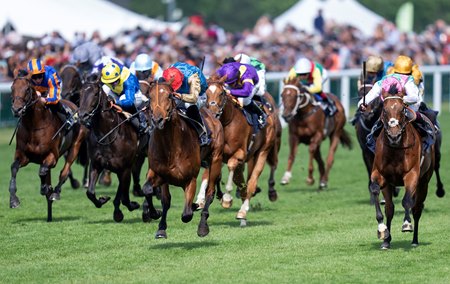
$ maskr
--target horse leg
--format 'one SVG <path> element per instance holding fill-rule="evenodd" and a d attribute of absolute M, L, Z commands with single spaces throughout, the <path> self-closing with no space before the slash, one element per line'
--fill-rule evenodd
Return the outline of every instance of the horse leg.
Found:
<path fill-rule="evenodd" d="M 140 184 L 140 173 L 146 156 L 144 155 L 139 155 L 139 153 L 133 165 L 132 171 L 133 181 L 133 191 L 132 191 L 134 196 L 141 197 L 145 195 L 142 191 Z"/>
<path fill-rule="evenodd" d="M 181 219 L 184 223 L 187 223 L 191 221 L 193 217 L 193 200 L 195 195 L 196 187 L 196 177 L 192 178 L 190 182 L 186 185 L 184 189 L 185 201 L 184 209 L 182 214 Z"/>
<path fill-rule="evenodd" d="M 267 163 L 269 164 L 270 168 L 270 173 L 268 183 L 268 196 L 269 200 L 273 202 L 277 200 L 278 196 L 275 187 L 275 181 L 274 177 L 276 169 L 277 169 L 278 161 L 278 150 L 277 145 L 274 145 L 271 150 L 267 158 Z"/>
<path fill-rule="evenodd" d="M 230 158 L 228 161 L 227 165 L 229 170 L 227 182 L 225 186 L 225 194 L 223 194 L 221 202 L 222 207 L 226 209 L 230 208 L 232 206 L 233 200 L 231 193 L 233 189 L 233 184 L 234 174 L 236 169 L 238 165 L 238 160 L 234 158 Z"/>
<path fill-rule="evenodd" d="M 436 176 L 437 185 L 436 194 L 439 198 L 441 198 L 445 195 L 445 191 L 440 176 L 440 170 L 441 150 L 440 152 L 441 144 L 441 135 L 440 133 L 435 136 L 437 136 L 435 146 L 435 162 L 434 169 Z"/>
<path fill-rule="evenodd" d="M 47 205 L 47 222 L 51 222 L 52 220 L 52 204 L 54 200 L 50 196 L 54 193 L 53 192 L 52 190 L 49 190 L 46 195 Z M 51 184 L 51 173 L 49 170 L 48 173 L 46 177 L 46 184 Z"/>
<path fill-rule="evenodd" d="M 410 211 L 412 206 L 412 200 L 411 195 L 409 191 L 405 190 L 405 192 L 404 196 L 402 200 L 402 205 L 404 209 L 405 213 L 404 220 L 402 226 L 402 232 L 411 232 L 413 231 L 413 227 L 411 223 Z"/>
<path fill-rule="evenodd" d="M 90 166 L 90 170 L 89 185 L 86 194 L 89 200 L 91 200 L 97 208 L 101 208 L 104 204 L 110 200 L 110 196 L 103 196 L 98 199 L 96 197 L 95 188 L 99 174 L 99 173 L 102 169 L 93 163 L 91 163 Z"/>
<path fill-rule="evenodd" d="M 166 183 L 161 186 L 161 196 L 162 212 L 161 219 L 158 226 L 158 230 L 155 235 L 156 240 L 157 239 L 162 238 L 167 239 L 167 235 L 166 231 L 167 227 L 167 215 L 169 208 L 170 210 L 171 202 L 171 195 L 169 189 L 169 185 Z"/>
<path fill-rule="evenodd" d="M 321 151 L 320 152 L 320 147 L 319 145 L 315 153 L 314 154 L 314 158 L 316 161 L 317 162 L 320 176 L 320 179 L 319 190 L 322 190 L 326 188 L 327 187 L 327 183 L 325 182 L 323 182 L 323 178 L 325 171 L 325 164 L 322 158 Z"/>
<path fill-rule="evenodd" d="M 314 140 L 312 140 L 309 146 L 309 152 L 308 171 L 308 176 L 306 180 L 307 185 L 313 185 L 315 181 L 313 175 L 314 168 L 313 161 L 313 160 L 318 150 L 318 143 Z"/>
<path fill-rule="evenodd" d="M 289 146 L 290 150 L 288 159 L 288 163 L 287 168 L 281 180 L 281 185 L 288 185 L 292 176 L 292 167 L 295 160 L 299 142 L 297 138 L 296 138 L 294 134 L 289 134 Z"/>
<path fill-rule="evenodd" d="M 71 169 L 70 168 L 68 175 L 69 180 L 71 184 L 71 187 L 74 189 L 78 189 L 80 187 L 80 183 L 79 182 L 73 175 L 73 173 Z"/>
<path fill-rule="evenodd" d="M 127 208 L 130 212 L 135 210 L 139 208 L 140 207 L 139 203 L 138 203 L 134 201 L 130 201 L 129 191 L 129 187 L 131 182 L 131 174 L 132 174 L 130 169 L 127 169 L 122 172 L 118 174 L 119 180 L 119 187 L 118 187 L 121 192 L 121 201 L 123 205 L 127 207 Z"/>
<path fill-rule="evenodd" d="M 373 195 L 371 194 L 370 185 L 371 183 L 370 178 L 372 169 L 373 161 L 373 155 L 369 150 L 365 150 L 365 148 L 362 148 L 364 164 L 365 164 L 368 175 L 368 190 L 370 198 L 370 205 L 374 205 L 375 204 L 375 200 L 373 199 Z"/>
<path fill-rule="evenodd" d="M 15 208 L 19 207 L 20 203 L 20 201 L 16 194 L 17 190 L 16 183 L 16 179 L 17 173 L 20 167 L 25 165 L 28 164 L 28 159 L 22 159 L 24 158 L 23 156 L 21 160 L 17 157 L 11 165 L 11 176 L 9 188 L 10 196 L 10 208 Z M 15 155 L 18 156 L 17 154 Z"/>
<path fill-rule="evenodd" d="M 83 186 L 84 188 L 88 188 L 89 186 L 89 176 L 88 178 L 89 172 L 89 161 L 87 164 L 83 166 Z"/>
<path fill-rule="evenodd" d="M 395 207 L 393 202 L 392 195 L 394 187 L 389 185 L 385 187 L 384 187 L 382 191 L 385 201 L 385 208 L 386 222 L 387 232 L 392 232 L 391 231 L 391 225 L 394 214 Z M 386 249 L 390 248 L 390 243 L 392 238 L 390 233 L 389 233 L 388 237 L 384 239 L 384 240 L 381 246 L 382 249 Z"/>
<path fill-rule="evenodd" d="M 379 174 L 378 170 L 374 170 L 371 175 L 371 180 L 370 189 L 372 194 L 375 201 L 376 219 L 378 223 L 378 228 L 377 232 L 378 238 L 383 240 L 387 239 L 390 235 L 389 231 L 383 221 L 383 216 L 379 200 L 380 189 L 380 185 L 384 185 L 385 181 L 383 177 Z M 386 249 L 389 247 L 384 247 L 384 242 L 381 247 L 382 249 Z"/>
<path fill-rule="evenodd" d="M 123 197 L 124 191 L 123 193 L 123 188 L 127 182 L 127 178 L 123 175 L 117 174 L 119 181 L 119 183 L 114 200 L 113 201 L 114 209 L 113 218 L 115 222 L 120 222 L 123 220 L 124 216 L 121 210 L 120 209 L 120 204 Z M 131 178 L 129 176 L 128 181 L 128 188 L 130 183 Z"/>
<path fill-rule="evenodd" d="M 414 247 L 419 245 L 418 236 L 419 221 L 423 211 L 424 206 L 424 202 L 426 198 L 428 189 L 428 182 L 423 176 L 421 181 L 418 185 L 416 191 L 415 200 L 414 204 L 412 208 L 412 212 L 414 220 L 414 228 L 412 244 Z"/>
<path fill-rule="evenodd" d="M 253 157 L 247 161 L 247 181 L 249 180 L 253 171 L 255 164 L 255 158 Z M 256 188 L 253 194 L 253 198 L 255 196 L 263 190 L 257 185 L 256 184 Z M 241 197 L 240 196 L 240 193 L 236 192 L 237 197 Z M 239 194 L 239 196 L 237 195 Z"/>
<path fill-rule="evenodd" d="M 100 175 L 99 182 L 100 185 L 109 186 L 110 186 L 112 181 L 111 176 L 111 172 L 108 170 L 104 169 L 101 173 Z"/>
<path fill-rule="evenodd" d="M 206 194 L 206 189 L 208 188 L 209 178 L 209 170 L 207 167 L 204 172 L 201 179 L 202 180 L 198 195 L 197 194 L 197 199 L 195 203 L 196 205 L 196 210 L 200 210 L 204 208 L 206 200 L 205 198 Z"/>
<path fill-rule="evenodd" d="M 326 186 L 328 181 L 329 175 L 330 172 L 334 162 L 334 156 L 338 146 L 340 139 L 342 129 L 341 131 L 335 131 L 331 138 L 329 151 L 328 153 L 326 166 L 324 175 L 320 182 L 320 186 L 321 188 L 323 184 Z"/>

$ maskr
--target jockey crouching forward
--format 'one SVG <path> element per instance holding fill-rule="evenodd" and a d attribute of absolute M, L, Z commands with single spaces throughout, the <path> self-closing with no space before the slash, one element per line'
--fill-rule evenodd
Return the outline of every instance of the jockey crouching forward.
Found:
<path fill-rule="evenodd" d="M 370 91 L 365 97 L 366 105 L 372 101 L 377 97 L 381 95 L 383 90 L 387 93 L 392 85 L 396 85 L 398 93 L 404 90 L 406 95 L 403 98 L 404 103 L 408 105 L 416 114 L 415 125 L 421 135 L 424 139 L 424 151 L 428 150 L 430 146 L 434 144 L 434 130 L 424 119 L 422 115 L 419 111 L 419 107 L 422 101 L 419 89 L 412 76 L 411 76 L 413 64 L 412 60 L 408 57 L 404 56 L 399 56 L 394 65 L 394 73 L 386 76 L 376 83 Z M 373 152 L 375 152 L 376 139 L 381 131 L 383 124 L 379 118 L 378 120 L 367 137 L 367 147 Z M 363 98 L 358 103 L 358 107 L 365 109 L 365 105 L 363 105 Z"/>
<path fill-rule="evenodd" d="M 323 92 L 323 85 L 328 79 L 328 74 L 321 64 L 311 61 L 306 58 L 300 58 L 289 72 L 288 78 L 291 79 L 298 77 L 303 85 L 307 92 L 314 95 L 315 100 L 321 103 L 322 107 L 324 111 L 327 116 L 333 116 L 337 110 L 335 105 L 333 101 L 328 98 Z"/>
<path fill-rule="evenodd" d="M 254 87 L 259 81 L 258 75 L 256 70 L 253 66 L 246 64 L 242 64 L 238 62 L 231 62 L 225 64 L 215 72 L 221 77 L 226 75 L 226 79 L 225 83 L 228 85 L 230 94 L 237 98 L 246 111 L 250 113 L 254 113 L 258 115 L 258 121 L 260 130 L 266 126 L 266 118 L 267 116 L 263 109 L 261 108 L 252 100 L 257 90 Z"/>
<path fill-rule="evenodd" d="M 138 119 L 139 121 L 138 132 L 140 136 L 148 133 L 146 116 L 141 110 L 145 103 L 148 99 L 141 93 L 138 80 L 135 75 L 131 73 L 127 67 L 121 66 L 115 63 L 110 62 L 103 67 L 101 81 L 110 88 L 108 95 L 114 98 L 116 104 L 126 111 L 132 113 L 139 111 Z"/>
<path fill-rule="evenodd" d="M 159 64 L 152 60 L 150 56 L 144 53 L 140 53 L 142 54 L 137 55 L 135 59 L 131 64 L 129 70 L 134 74 L 135 74 L 138 80 L 146 80 L 151 77 L 153 80 L 158 80 L 162 75 L 163 71 Z"/>
<path fill-rule="evenodd" d="M 182 62 L 177 62 L 163 72 L 162 76 L 167 81 L 173 80 L 171 86 L 176 93 L 174 93 L 177 98 L 183 102 L 183 104 L 177 104 L 177 108 L 182 110 L 194 123 L 192 123 L 198 134 L 200 142 L 200 146 L 204 146 L 209 144 L 210 140 L 207 129 L 201 116 L 197 104 L 200 97 L 203 97 L 207 89 L 207 84 L 205 76 L 199 68 L 195 66 Z"/>
<path fill-rule="evenodd" d="M 266 68 L 264 63 L 253 57 L 251 57 L 243 53 L 238 53 L 234 58 L 235 61 L 240 63 L 243 64 L 247 64 L 252 66 L 256 69 L 258 76 L 258 83 L 256 83 L 254 87 L 255 89 L 254 94 L 256 95 L 255 99 L 259 99 L 263 102 L 262 98 L 263 98 L 266 91 Z"/>
<path fill-rule="evenodd" d="M 53 67 L 49 66 L 44 66 L 40 59 L 31 59 L 27 65 L 27 70 L 28 74 L 31 74 L 31 87 L 41 94 L 41 99 L 50 110 L 58 115 L 62 121 L 66 124 L 66 129 L 69 130 L 73 125 L 75 121 L 70 108 L 60 102 L 61 96 L 60 97 L 61 89 L 61 79 Z"/>

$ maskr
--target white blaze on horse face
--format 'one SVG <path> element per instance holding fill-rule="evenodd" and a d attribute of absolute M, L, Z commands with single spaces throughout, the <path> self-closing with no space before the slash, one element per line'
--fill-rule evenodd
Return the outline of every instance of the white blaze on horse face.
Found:
<path fill-rule="evenodd" d="M 399 125 L 399 123 L 398 119 L 392 118 L 390 118 L 388 122 L 389 127 L 391 127 L 391 128 L 395 127 Z"/>
<path fill-rule="evenodd" d="M 211 85 L 210 87 L 209 85 L 209 90 L 213 93 L 215 93 L 216 89 L 217 91 L 217 86 L 213 85 Z"/>

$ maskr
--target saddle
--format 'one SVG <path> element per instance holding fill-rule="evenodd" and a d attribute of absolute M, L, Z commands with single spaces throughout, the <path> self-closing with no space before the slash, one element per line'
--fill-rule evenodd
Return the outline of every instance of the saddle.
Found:
<path fill-rule="evenodd" d="M 324 112 L 327 117 L 332 117 L 337 111 L 337 109 L 334 100 L 330 99 L 327 93 L 322 92 L 321 94 L 317 95 L 317 96 L 321 98 L 320 102 L 320 106 L 321 106 Z"/>

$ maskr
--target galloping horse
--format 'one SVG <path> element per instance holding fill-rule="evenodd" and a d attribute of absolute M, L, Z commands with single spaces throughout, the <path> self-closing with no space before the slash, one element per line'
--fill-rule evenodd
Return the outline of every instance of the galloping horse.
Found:
<path fill-rule="evenodd" d="M 10 193 L 10 207 L 14 208 L 18 207 L 20 203 L 19 199 L 16 195 L 16 176 L 20 167 L 24 167 L 30 162 L 35 163 L 40 165 L 39 175 L 41 180 L 41 186 L 40 190 L 41 194 L 46 196 L 48 213 L 47 221 L 52 221 L 52 202 L 60 198 L 61 187 L 67 178 L 72 164 L 76 158 L 81 144 L 86 135 L 86 129 L 76 122 L 70 131 L 60 131 L 58 135 L 54 136 L 64 123 L 54 113 L 47 108 L 31 85 L 30 76 L 21 70 L 15 70 L 15 77 L 11 89 L 12 105 L 11 109 L 15 116 L 19 118 L 19 122 L 16 139 L 16 148 L 14 160 L 11 166 L 11 177 L 9 189 Z M 58 160 L 66 151 L 68 153 L 65 164 L 60 173 L 58 184 L 53 191 L 51 184 L 51 169 L 55 167 Z M 63 102 L 75 112 L 76 106 L 67 100 Z"/>
<path fill-rule="evenodd" d="M 86 125 L 90 130 L 89 135 L 87 139 L 89 154 L 91 161 L 90 168 L 89 185 L 86 193 L 88 197 L 98 209 L 110 199 L 108 196 L 97 199 L 95 192 L 95 185 L 99 175 L 103 169 L 107 169 L 117 174 L 119 183 L 115 198 L 113 202 L 114 206 L 114 212 L 113 217 L 116 222 L 121 222 L 124 216 L 120 208 L 120 203 L 126 206 L 130 212 L 139 208 L 139 204 L 135 202 L 130 201 L 129 195 L 129 191 L 132 169 L 138 153 L 138 136 L 131 123 L 123 123 L 126 118 L 117 111 L 102 88 L 98 77 L 95 75 L 88 78 L 81 91 L 81 97 L 79 115 L 82 123 Z M 105 141 L 100 141 L 103 137 L 120 123 L 122 124 L 109 135 Z"/>
<path fill-rule="evenodd" d="M 237 104 L 234 98 L 226 93 L 224 82 L 226 77 L 221 78 L 217 75 L 213 75 L 208 80 L 209 87 L 206 92 L 207 100 L 207 108 L 211 110 L 220 121 L 223 126 L 225 141 L 223 160 L 227 165 L 229 171 L 228 180 L 226 184 L 226 192 L 222 197 L 222 205 L 225 209 L 231 207 L 232 201 L 232 197 L 230 193 L 233 188 L 233 180 L 240 192 L 243 203 L 237 214 L 236 218 L 241 220 L 241 225 L 245 225 L 247 212 L 249 209 L 249 203 L 256 191 L 258 179 L 263 169 L 270 152 L 271 172 L 271 178 L 269 181 L 269 197 L 271 201 L 275 201 L 277 197 L 274 187 L 273 174 L 276 167 L 280 133 L 276 126 L 274 118 L 275 112 L 268 116 L 267 125 L 255 135 L 253 131 L 253 127 L 247 123 L 245 115 Z M 247 184 L 243 175 L 245 164 L 247 161 L 248 169 Z"/>
<path fill-rule="evenodd" d="M 158 217 L 152 205 L 152 195 L 155 188 L 161 187 L 162 218 L 159 223 L 156 238 L 167 238 L 166 230 L 167 226 L 166 218 L 170 205 L 171 197 L 168 184 L 182 187 L 185 193 L 185 202 L 181 220 L 186 223 L 190 221 L 193 217 L 193 200 L 196 189 L 196 180 L 200 169 L 201 161 L 205 161 L 209 166 L 206 170 L 208 178 L 208 187 L 205 206 L 202 211 L 197 233 L 201 237 L 206 236 L 209 232 L 207 221 L 209 214 L 209 207 L 214 197 L 214 186 L 220 176 L 224 138 L 221 124 L 211 113 L 203 108 L 201 112 L 204 118 L 205 123 L 211 132 L 211 144 L 200 148 L 197 132 L 182 118 L 183 114 L 176 110 L 176 101 L 174 97 L 174 92 L 171 86 L 172 81 L 166 82 L 152 82 L 149 90 L 150 104 L 149 108 L 152 122 L 155 127 L 150 137 L 148 152 L 148 159 L 149 167 L 146 184 L 142 187 L 152 214 Z"/>
<path fill-rule="evenodd" d="M 344 128 L 346 120 L 345 113 L 342 105 L 339 101 L 336 96 L 329 94 L 329 98 L 333 100 L 336 106 L 337 111 L 333 117 L 327 118 L 322 108 L 315 103 L 310 94 L 301 91 L 302 85 L 297 77 L 292 79 L 286 79 L 281 96 L 284 107 L 283 118 L 288 122 L 289 130 L 289 141 L 290 151 L 287 169 L 282 179 L 281 184 L 288 184 L 292 175 L 291 172 L 299 143 L 303 143 L 309 146 L 309 162 L 307 182 L 308 186 L 314 184 L 313 169 L 313 159 L 317 160 L 320 174 L 319 190 L 327 187 L 328 179 L 329 174 L 334 161 L 334 155 L 339 142 L 350 149 L 352 145 L 349 135 Z M 323 140 L 330 136 L 330 147 L 325 168 L 320 151 L 320 146 Z"/>
<path fill-rule="evenodd" d="M 418 245 L 418 227 L 427 194 L 429 181 L 433 174 L 435 158 L 433 144 L 428 151 L 423 151 L 420 135 L 406 116 L 406 112 L 411 110 L 406 108 L 403 102 L 404 94 L 391 87 L 389 91 L 382 94 L 384 98 L 382 116 L 383 128 L 377 140 L 375 158 L 372 171 L 370 188 L 375 200 L 376 217 L 378 224 L 378 238 L 384 240 L 380 248 L 385 249 L 390 248 L 391 236 L 391 223 L 394 213 L 394 206 L 392 198 L 394 186 L 405 186 L 405 194 L 402 203 L 406 210 L 411 207 L 414 220 L 414 230 L 412 243 L 413 247 Z M 379 198 L 380 188 L 385 199 L 386 226 L 383 222 L 383 215 L 380 207 Z M 408 213 L 403 222 L 402 231 L 406 227 L 410 227 L 410 219 Z"/>

